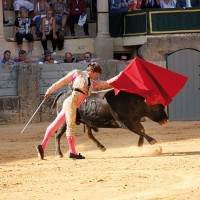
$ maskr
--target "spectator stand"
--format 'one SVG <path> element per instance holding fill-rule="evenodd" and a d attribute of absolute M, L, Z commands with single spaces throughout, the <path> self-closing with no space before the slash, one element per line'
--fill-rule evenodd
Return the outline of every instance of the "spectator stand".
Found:
<path fill-rule="evenodd" d="M 97 33 L 96 30 L 96 21 L 95 16 L 96 14 L 91 12 L 95 12 L 95 5 L 93 0 L 87 0 L 87 12 L 89 27 L 89 36 L 85 36 L 84 32 L 82 27 L 76 24 L 75 25 L 76 36 L 71 36 L 68 25 L 66 25 L 66 34 L 65 39 L 83 38 L 87 37 L 94 38 L 95 38 Z M 3 0 L 4 6 L 4 8 L 3 6 L 5 20 L 6 20 L 10 21 L 6 24 L 4 24 L 4 34 L 5 38 L 9 41 L 13 41 L 13 39 L 8 39 L 12 37 L 13 27 L 15 20 L 15 15 L 11 1 L 12 0 Z M 56 3 L 56 0 L 52 0 L 51 2 L 52 6 L 55 1 Z M 57 25 L 57 29 L 59 28 L 61 24 L 58 23 Z M 37 1 L 35 0 L 30 1 L 34 3 Z M 36 41 L 41 39 L 37 38 L 36 37 Z M 7 3 L 4 3 L 5 2 Z"/>

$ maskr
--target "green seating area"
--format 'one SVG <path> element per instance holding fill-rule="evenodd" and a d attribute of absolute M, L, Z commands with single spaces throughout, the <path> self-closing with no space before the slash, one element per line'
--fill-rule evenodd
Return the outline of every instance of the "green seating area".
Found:
<path fill-rule="evenodd" d="M 190 33 L 196 33 L 200 32 L 200 8 L 190 8 L 186 9 L 164 9 L 140 10 L 134 11 L 130 13 L 122 13 L 118 14 L 114 13 L 110 13 L 109 18 L 110 16 L 110 33 L 112 37 L 134 36 L 143 35 L 167 34 Z"/>

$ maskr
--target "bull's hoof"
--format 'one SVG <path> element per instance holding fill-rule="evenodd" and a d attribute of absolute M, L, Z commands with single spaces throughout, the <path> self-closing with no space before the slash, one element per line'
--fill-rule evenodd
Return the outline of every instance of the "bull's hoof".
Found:
<path fill-rule="evenodd" d="M 106 148 L 105 147 L 101 147 L 100 149 L 102 152 L 106 151 Z"/>
<path fill-rule="evenodd" d="M 36 147 L 36 151 L 37 149 L 39 159 L 43 160 L 44 158 L 44 151 L 42 145 L 39 145 Z"/>
<path fill-rule="evenodd" d="M 62 153 L 57 153 L 56 151 L 55 155 L 59 158 L 63 158 L 64 157 Z"/>
<path fill-rule="evenodd" d="M 143 147 L 144 141 L 143 137 L 141 140 L 140 138 L 138 142 L 138 146 L 139 148 Z"/>
<path fill-rule="evenodd" d="M 143 147 L 143 142 L 142 144 L 138 143 L 138 147 L 141 148 Z"/>
<path fill-rule="evenodd" d="M 150 141 L 150 144 L 153 145 L 158 142 L 154 139 Z"/>
<path fill-rule="evenodd" d="M 138 147 L 141 147 L 139 148 L 143 147 L 144 141 L 145 140 L 139 140 L 138 143 Z"/>

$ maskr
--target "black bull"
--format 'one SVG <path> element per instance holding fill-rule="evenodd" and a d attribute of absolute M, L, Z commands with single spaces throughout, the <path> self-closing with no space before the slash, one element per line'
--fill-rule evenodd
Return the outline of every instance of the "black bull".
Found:
<path fill-rule="evenodd" d="M 147 105 L 144 98 L 138 95 L 121 91 L 118 95 L 115 95 L 113 90 L 106 90 L 108 91 L 95 92 L 85 99 L 85 100 L 77 110 L 76 124 L 84 123 L 84 131 L 92 141 L 96 143 L 97 147 L 104 151 L 107 149 L 94 137 L 92 133 L 92 129 L 97 132 L 99 128 L 123 128 L 128 129 L 133 132 L 139 135 L 138 146 L 142 146 L 145 138 L 151 144 L 155 144 L 156 140 L 145 133 L 145 129 L 141 123 L 141 118 L 147 117 L 153 121 L 160 124 L 164 124 L 168 122 L 168 117 L 163 106 L 161 104 L 151 105 Z M 58 130 L 55 137 L 56 143 L 56 154 L 60 156 L 64 156 L 63 155 L 60 149 L 60 139 L 62 135 L 66 130 L 66 123 L 64 123 Z M 58 112 L 61 110 L 64 99 L 68 97 L 70 93 L 63 92 L 57 95 L 52 106 L 53 108 L 57 107 Z"/>

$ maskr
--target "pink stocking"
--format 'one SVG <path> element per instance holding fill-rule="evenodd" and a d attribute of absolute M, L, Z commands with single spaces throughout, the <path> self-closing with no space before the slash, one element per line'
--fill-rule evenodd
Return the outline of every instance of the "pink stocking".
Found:
<path fill-rule="evenodd" d="M 41 144 L 43 149 L 44 151 L 46 147 L 46 145 L 47 143 L 50 138 L 55 131 L 61 126 L 64 121 L 65 123 L 65 111 L 62 109 L 60 113 L 59 113 L 54 121 L 47 127 L 44 138 Z"/>
<path fill-rule="evenodd" d="M 71 136 L 68 136 L 67 138 L 69 146 L 69 149 L 71 153 L 78 155 L 75 149 L 75 137 Z"/>

